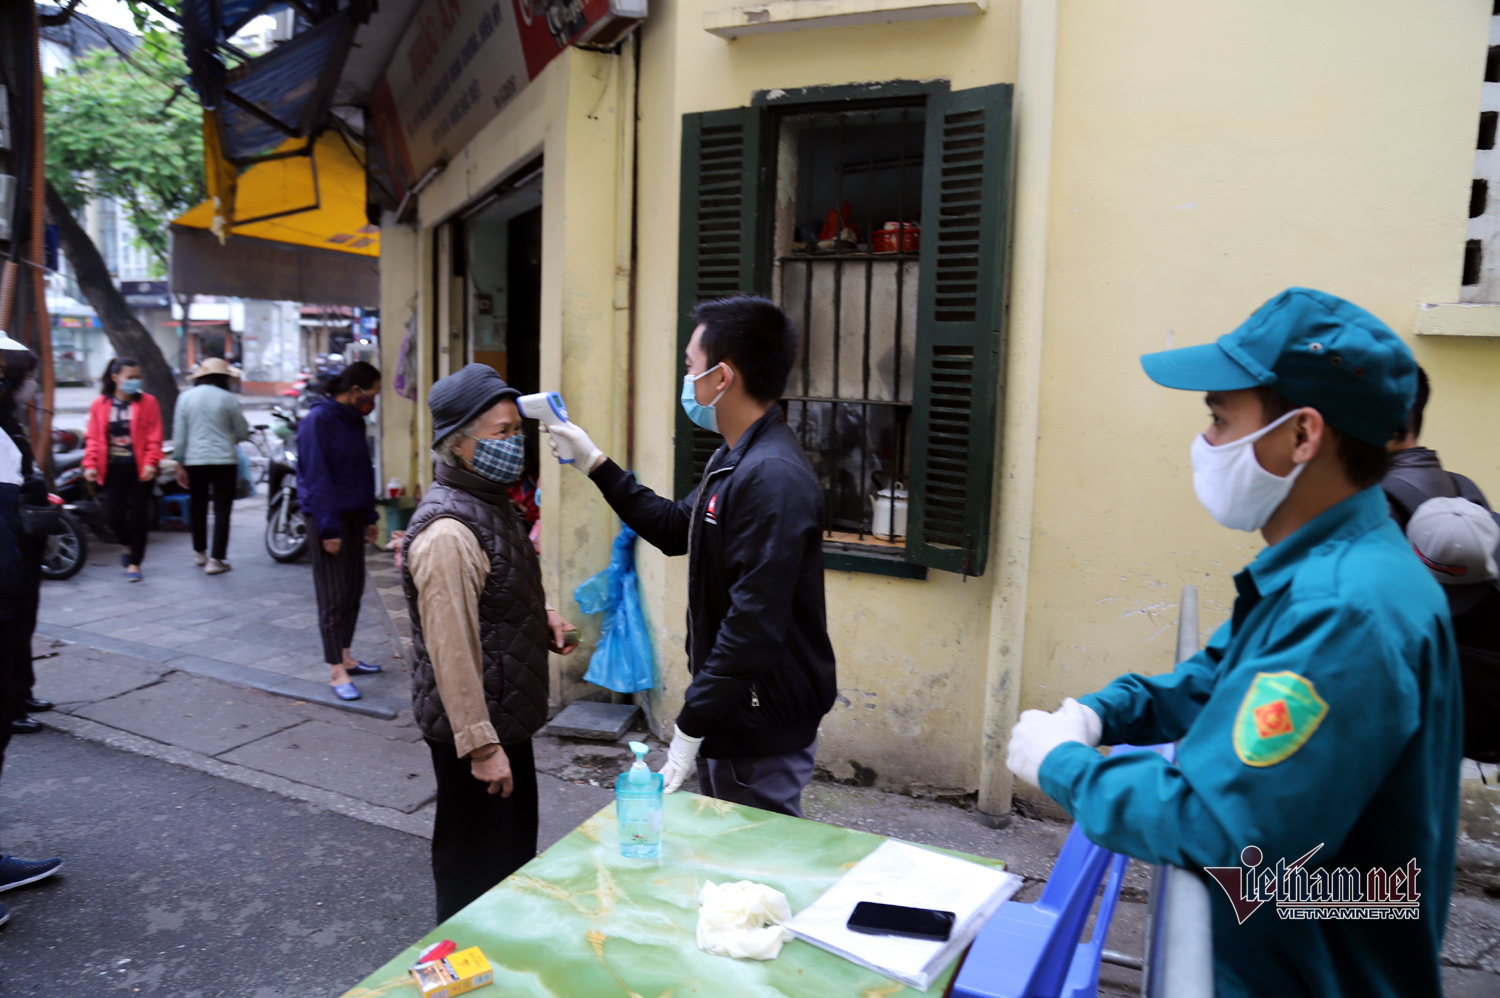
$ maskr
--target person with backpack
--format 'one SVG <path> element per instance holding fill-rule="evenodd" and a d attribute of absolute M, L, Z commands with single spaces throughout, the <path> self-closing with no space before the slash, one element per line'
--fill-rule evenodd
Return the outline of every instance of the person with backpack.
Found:
<path fill-rule="evenodd" d="M 1464 756 L 1481 762 L 1500 763 L 1500 586 L 1495 577 L 1495 541 L 1485 542 L 1493 530 L 1500 531 L 1500 518 L 1491 509 L 1481 489 L 1470 478 L 1444 469 L 1435 451 L 1418 443 L 1431 390 L 1426 372 L 1419 368 L 1416 401 L 1404 427 L 1387 446 L 1392 464 L 1382 482 L 1392 516 L 1405 531 L 1409 542 L 1442 586 L 1450 608 L 1459 655 L 1464 698 Z"/>
<path fill-rule="evenodd" d="M 16 701 L 15 672 L 21 667 L 16 658 L 15 628 L 29 626 L 24 617 L 25 586 L 23 562 L 21 512 L 25 483 L 32 464 L 31 450 L 12 413 L 0 413 L 0 770 L 12 732 L 11 721 L 24 716 L 25 705 Z M 29 861 L 6 852 L 0 854 L 0 892 L 42 880 L 58 872 L 64 864 L 60 857 Z M 9 399 L 13 388 L 8 382 L 9 358 L 27 351 L 26 345 L 10 338 L 4 329 L 0 327 L 0 390 Z M 10 916 L 4 905 L 0 905 L 0 926 L 6 923 Z M 17 382 L 23 378 L 18 366 Z M 29 636 L 26 651 L 29 656 Z"/>
<path fill-rule="evenodd" d="M 1062 806 L 1093 843 L 1145 862 L 1214 872 L 1211 907 L 1215 993 L 1220 998 L 1256 995 L 1341 995 L 1371 998 L 1442 994 L 1441 950 L 1453 881 L 1459 806 L 1461 696 L 1457 655 L 1444 594 L 1389 516 L 1380 484 L 1389 461 L 1386 446 L 1412 409 L 1417 367 L 1409 349 L 1385 323 L 1351 302 L 1308 288 L 1291 288 L 1272 299 L 1216 342 L 1145 355 L 1144 372 L 1163 387 L 1204 392 L 1210 426 L 1190 441 L 1194 489 L 1201 503 L 1222 527 L 1259 532 L 1267 545 L 1235 578 L 1233 613 L 1201 651 L 1162 676 L 1127 675 L 1052 712 L 1026 710 L 1011 734 L 1006 765 Z M 1334 881 L 1352 870 L 1359 884 L 1401 884 L 1401 918 L 1321 903 L 1353 901 Z M 1174 761 L 1148 750 L 1101 756 L 1096 745 L 1177 743 Z M 1287 918 L 1281 903 L 1260 905 L 1269 893 L 1313 915 Z"/>
<path fill-rule="evenodd" d="M 1392 515 L 1404 531 L 1411 516 L 1422 502 L 1432 498 L 1461 496 L 1486 508 L 1490 508 L 1483 493 L 1473 481 L 1464 476 L 1445 470 L 1436 451 L 1420 444 L 1419 439 L 1423 426 L 1425 410 L 1431 395 L 1430 381 L 1425 371 L 1419 367 L 1417 394 L 1410 414 L 1402 429 L 1386 446 L 1390 456 L 1389 470 L 1381 482 L 1389 501 Z"/>
<path fill-rule="evenodd" d="M 9 629 L 8 642 L 14 710 L 10 728 L 11 734 L 32 734 L 44 730 L 40 721 L 26 715 L 51 710 L 56 705 L 33 694 L 36 678 L 32 660 L 32 640 L 38 617 L 43 560 L 48 537 L 28 530 L 29 515 L 41 510 L 51 510 L 45 476 L 35 465 L 33 450 L 27 432 L 29 409 L 37 389 L 38 366 L 36 356 L 27 349 L 0 349 L 0 365 L 6 373 L 0 381 L 0 427 L 21 452 L 23 477 L 20 490 L 21 530 L 18 538 L 20 555 L 19 587 Z"/>

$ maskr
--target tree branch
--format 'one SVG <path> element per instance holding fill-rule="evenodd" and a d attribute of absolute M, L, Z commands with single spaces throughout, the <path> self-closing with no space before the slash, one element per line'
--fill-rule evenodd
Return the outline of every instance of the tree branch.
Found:
<path fill-rule="evenodd" d="M 81 0 L 70 0 L 66 7 L 53 14 L 39 15 L 39 25 L 46 27 L 59 26 L 68 22 L 72 17 Z"/>
<path fill-rule="evenodd" d="M 108 34 L 100 30 L 94 23 L 90 22 L 86 25 L 115 52 L 130 70 L 134 71 L 163 86 L 173 86 L 172 80 L 159 78 L 136 62 L 130 53 L 120 48 Z"/>
<path fill-rule="evenodd" d="M 171 94 L 159 110 L 157 114 L 164 114 L 182 93 L 185 87 L 184 83 L 178 83 L 172 90 Z"/>
<path fill-rule="evenodd" d="M 159 400 L 164 424 L 169 426 L 177 395 L 176 382 L 169 365 L 152 336 L 130 310 L 121 292 L 115 284 L 97 247 L 49 181 L 46 186 L 47 210 L 58 231 L 62 248 L 72 266 L 77 284 L 98 316 L 111 345 L 118 355 L 136 357 L 141 363 L 145 388 Z"/>

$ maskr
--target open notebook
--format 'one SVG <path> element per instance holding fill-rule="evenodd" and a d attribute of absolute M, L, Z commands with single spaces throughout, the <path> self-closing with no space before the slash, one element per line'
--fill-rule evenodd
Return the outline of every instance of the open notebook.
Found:
<path fill-rule="evenodd" d="M 818 899 L 785 924 L 797 937 L 922 991 L 972 940 L 1000 904 L 1018 891 L 1024 881 L 1018 876 L 890 839 L 848 871 Z M 957 915 L 953 934 L 947 943 L 885 935 L 870 935 L 849 931 L 845 925 L 856 904 L 864 901 L 952 911 Z"/>

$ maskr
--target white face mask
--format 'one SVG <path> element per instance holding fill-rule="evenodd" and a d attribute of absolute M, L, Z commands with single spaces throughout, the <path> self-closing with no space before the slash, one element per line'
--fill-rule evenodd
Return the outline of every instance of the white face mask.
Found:
<path fill-rule="evenodd" d="M 28 404 L 35 398 L 38 388 L 37 382 L 33 379 L 28 377 L 16 391 L 14 397 L 17 403 L 23 405 Z"/>
<path fill-rule="evenodd" d="M 1195 491 L 1200 502 L 1221 526 L 1246 531 L 1261 529 L 1286 498 L 1306 464 L 1298 464 L 1287 477 L 1277 476 L 1262 467 L 1255 454 L 1254 443 L 1301 411 L 1295 409 L 1252 434 L 1218 446 L 1212 446 L 1201 433 L 1193 441 L 1191 451 Z"/>

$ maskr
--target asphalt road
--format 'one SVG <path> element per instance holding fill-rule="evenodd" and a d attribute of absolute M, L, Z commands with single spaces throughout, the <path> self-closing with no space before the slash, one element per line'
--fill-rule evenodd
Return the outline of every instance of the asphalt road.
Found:
<path fill-rule="evenodd" d="M 62 855 L 66 866 L 53 878 L 0 895 L 12 918 L 0 932 L 0 996 L 131 995 L 167 998 L 318 998 L 339 995 L 435 924 L 427 841 L 195 771 L 48 731 L 12 740 L 0 785 L 0 848 L 28 858 Z"/>

